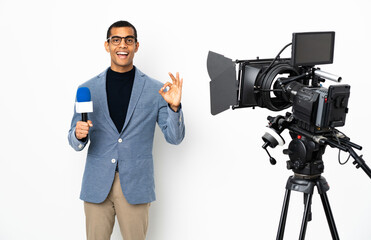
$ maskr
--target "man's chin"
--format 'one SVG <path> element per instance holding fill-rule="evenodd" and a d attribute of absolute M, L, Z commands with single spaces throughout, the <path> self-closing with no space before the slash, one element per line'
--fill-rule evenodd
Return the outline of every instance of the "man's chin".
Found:
<path fill-rule="evenodd" d="M 132 62 L 130 63 L 116 63 L 111 66 L 111 68 L 112 70 L 120 72 L 125 71 L 129 71 L 133 68 L 133 64 Z M 115 69 L 117 70 L 114 70 Z"/>

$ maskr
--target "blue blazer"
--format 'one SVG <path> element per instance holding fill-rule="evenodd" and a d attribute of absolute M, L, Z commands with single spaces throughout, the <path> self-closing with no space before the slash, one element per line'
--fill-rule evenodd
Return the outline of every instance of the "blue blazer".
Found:
<path fill-rule="evenodd" d="M 106 91 L 106 76 L 107 70 L 79 86 L 88 87 L 91 93 L 93 104 L 93 112 L 87 114 L 94 126 L 90 128 L 88 139 L 84 142 L 78 140 L 75 135 L 76 122 L 81 120 L 81 114 L 74 112 L 68 136 L 69 144 L 77 151 L 81 151 L 90 142 L 87 155 L 81 190 L 80 199 L 88 202 L 97 203 L 103 202 L 109 194 L 115 175 L 116 164 L 118 164 L 121 187 L 124 195 L 128 202 L 132 204 L 148 203 L 155 200 L 154 172 L 152 151 L 155 128 L 157 122 L 163 133 L 167 142 L 178 145 L 183 139 L 185 134 L 185 129 L 182 110 L 174 112 L 158 92 L 164 84 L 147 76 L 136 68 L 132 92 L 125 122 L 123 128 L 119 133 L 109 114 Z"/>

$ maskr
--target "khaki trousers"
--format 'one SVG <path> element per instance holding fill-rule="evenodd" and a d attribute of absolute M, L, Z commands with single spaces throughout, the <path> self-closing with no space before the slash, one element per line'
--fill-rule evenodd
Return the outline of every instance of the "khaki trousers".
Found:
<path fill-rule="evenodd" d="M 107 198 L 104 202 L 98 204 L 94 203 L 84 202 L 84 207 L 86 218 L 86 224 L 87 240 L 109 240 L 112 233 L 115 221 L 115 214 L 117 217 L 121 233 L 124 240 L 145 240 L 148 226 L 148 215 L 150 203 L 134 205 L 128 203 L 123 194 L 121 187 L 118 173 L 116 172 L 115 178 L 110 192 Z"/>

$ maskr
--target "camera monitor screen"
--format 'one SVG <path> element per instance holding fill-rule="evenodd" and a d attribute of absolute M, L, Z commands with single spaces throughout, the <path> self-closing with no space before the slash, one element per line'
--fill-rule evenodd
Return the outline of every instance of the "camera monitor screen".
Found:
<path fill-rule="evenodd" d="M 292 50 L 291 64 L 294 66 L 312 66 L 320 64 L 329 64 L 333 63 L 334 48 L 335 32 L 304 32 L 302 33 L 293 33 Z"/>

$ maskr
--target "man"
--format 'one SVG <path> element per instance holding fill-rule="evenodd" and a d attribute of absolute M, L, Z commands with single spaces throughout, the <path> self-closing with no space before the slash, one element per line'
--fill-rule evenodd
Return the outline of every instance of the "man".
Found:
<path fill-rule="evenodd" d="M 169 73 L 173 83 L 163 84 L 145 75 L 133 65 L 134 57 L 139 48 L 139 44 L 135 27 L 127 21 L 118 21 L 110 26 L 107 32 L 107 40 L 104 45 L 106 50 L 111 55 L 111 66 L 102 73 L 81 85 L 90 89 L 93 103 L 93 112 L 89 114 L 89 122 L 82 122 L 80 114 L 74 113 L 68 137 L 70 145 L 77 151 L 82 150 L 90 139 L 80 197 L 84 202 L 87 236 L 88 240 L 102 240 L 109 239 L 112 233 L 116 214 L 119 223 L 121 234 L 125 240 L 144 240 L 147 232 L 148 213 L 150 202 L 155 201 L 152 151 L 155 126 L 157 122 L 167 141 L 172 144 L 179 144 L 184 138 L 185 130 L 181 105 L 182 79 Z"/>

